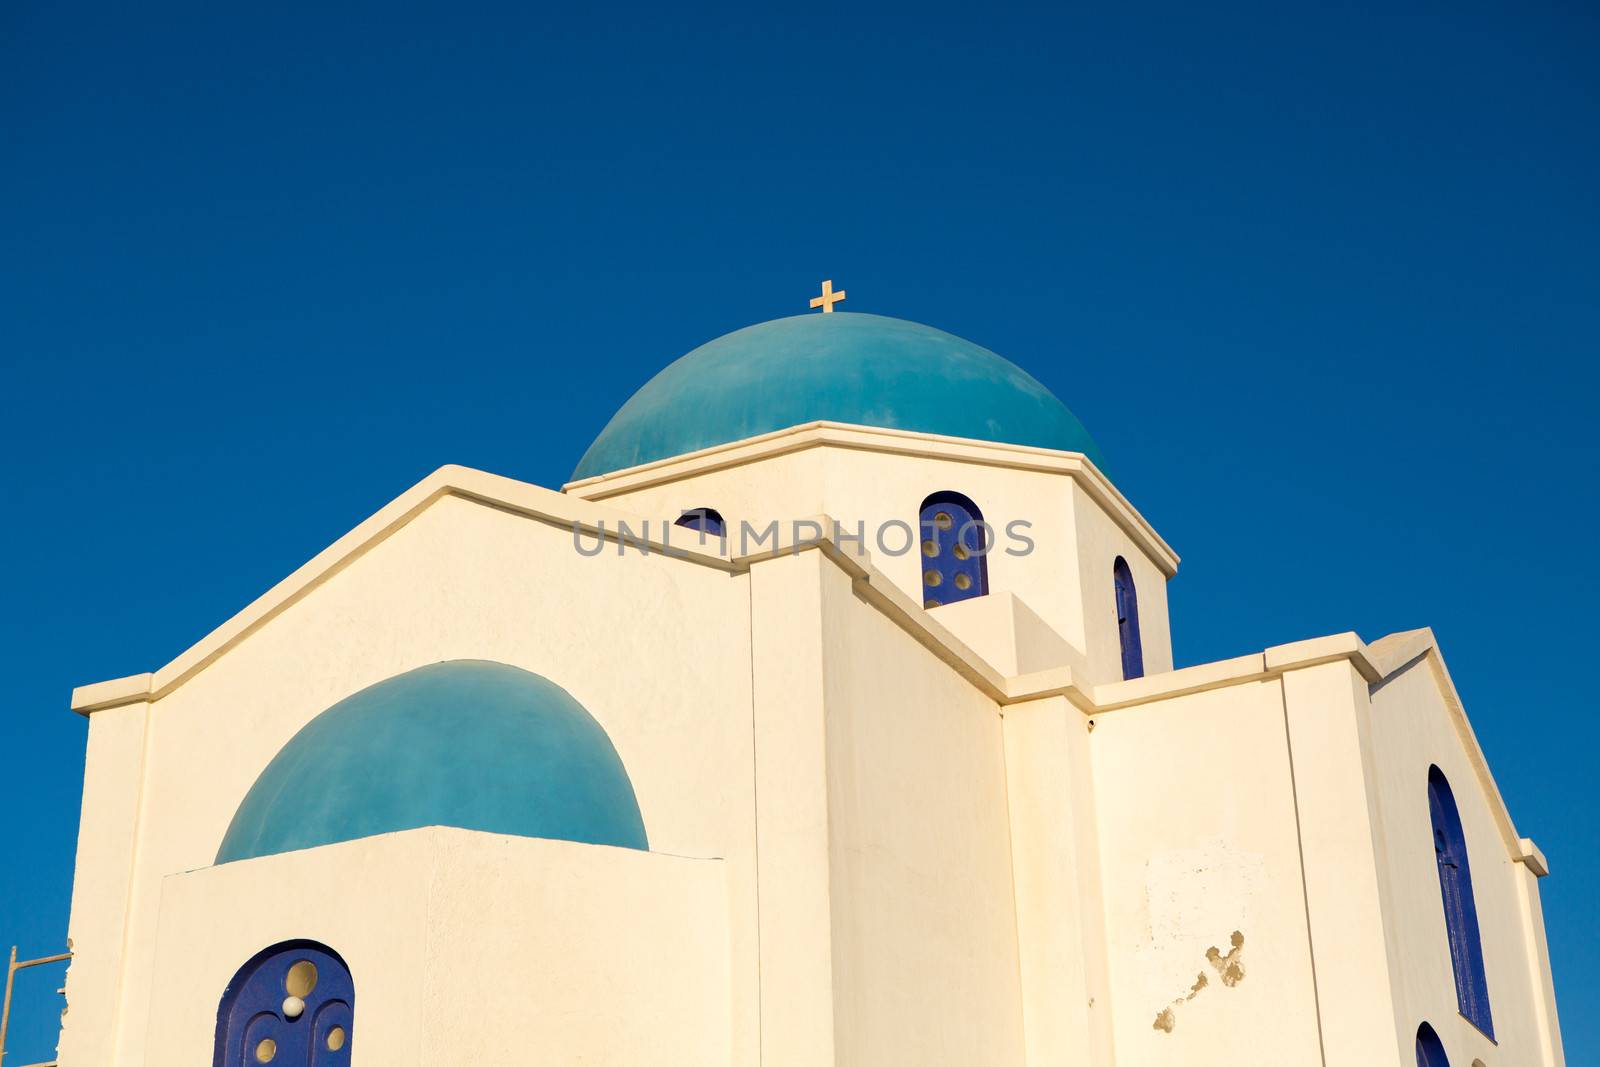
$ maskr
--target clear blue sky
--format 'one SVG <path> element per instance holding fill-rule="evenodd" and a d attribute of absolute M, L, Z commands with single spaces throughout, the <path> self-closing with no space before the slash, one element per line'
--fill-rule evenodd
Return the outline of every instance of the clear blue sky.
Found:
<path fill-rule="evenodd" d="M 9 691 L 0 718 L 0 943 L 54 952 L 65 936 L 86 724 L 66 710 L 71 686 L 157 668 L 410 484 L 449 461 L 557 487 L 614 409 L 660 365 L 725 330 L 802 310 L 824 276 L 849 290 L 848 308 L 923 320 L 1021 362 L 1067 402 L 1098 438 L 1118 483 L 1185 558 L 1170 591 L 1180 665 L 1328 632 L 1435 628 L 1519 830 L 1538 839 L 1554 869 L 1542 885 L 1570 1062 L 1600 1062 L 1600 943 L 1594 921 L 1597 713 L 1578 672 L 1594 664 L 1596 359 L 1600 352 L 1600 18 L 1587 4 L 1440 5 L 1432 14 L 1293 5 L 898 6 L 598 8 L 588 5 L 50 5 L 24 0 L 0 8 L 0 430 L 7 471 L 0 539 L 7 560 L 0 639 Z M 26 976 L 12 1048 L 19 1063 L 49 1055 L 58 976 Z"/>

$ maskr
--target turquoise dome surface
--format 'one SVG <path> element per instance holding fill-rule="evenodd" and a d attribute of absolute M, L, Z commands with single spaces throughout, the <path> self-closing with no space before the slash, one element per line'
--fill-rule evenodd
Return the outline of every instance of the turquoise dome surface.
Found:
<path fill-rule="evenodd" d="M 805 423 L 826 420 L 1078 452 L 1104 468 L 1097 447 L 1077 418 L 1043 385 L 1019 367 L 987 349 L 935 328 L 895 318 L 844 312 L 795 316 L 762 323 L 724 335 L 690 352 L 662 370 L 624 404 L 585 453 L 571 477 L 574 481 Z"/>
<path fill-rule="evenodd" d="M 233 818 L 215 860 L 219 864 L 413 828 L 440 825 L 514 835 L 647 849 L 642 816 L 627 772 L 604 729 L 569 693 L 545 677 L 501 663 L 458 659 L 425 666 L 372 685 L 335 704 L 308 723 L 276 755 L 249 790 Z"/>

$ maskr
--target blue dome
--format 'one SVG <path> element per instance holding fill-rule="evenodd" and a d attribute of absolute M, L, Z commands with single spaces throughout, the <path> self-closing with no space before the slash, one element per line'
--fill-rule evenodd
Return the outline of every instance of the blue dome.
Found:
<path fill-rule="evenodd" d="M 673 362 L 638 390 L 615 415 L 578 463 L 574 481 L 809 422 L 827 420 L 1079 452 L 1101 466 L 1097 447 L 1076 417 L 1044 386 L 1020 368 L 991 351 L 932 327 L 864 313 L 807 314 L 758 324 L 717 338 Z"/>
<path fill-rule="evenodd" d="M 544 677 L 498 662 L 459 660 L 425 666 L 372 685 L 330 707 L 301 729 L 268 764 L 237 809 L 215 860 L 219 864 L 423 826 L 442 825 L 506 834 L 647 849 L 646 832 L 628 774 L 603 728 L 569 693 Z"/>

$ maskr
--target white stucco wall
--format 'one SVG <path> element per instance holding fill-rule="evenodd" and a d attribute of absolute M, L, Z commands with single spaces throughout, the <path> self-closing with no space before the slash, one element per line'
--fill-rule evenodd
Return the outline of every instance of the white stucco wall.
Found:
<path fill-rule="evenodd" d="M 130 918 L 131 893 L 144 771 L 149 702 L 140 701 L 95 714 L 89 723 L 82 803 L 68 935 L 74 955 L 64 983 L 67 1008 L 58 1049 L 58 1061 L 69 1065 L 111 1063 L 120 1005 L 119 987 Z"/>
<path fill-rule="evenodd" d="M 531 1062 L 647 1063 L 691 1067 L 729 1063 L 729 988 L 725 874 L 722 862 L 442 828 L 424 828 L 174 875 L 165 880 L 144 1045 L 150 1063 L 209 1063 L 215 1038 L 219 997 L 237 968 L 262 947 L 302 937 L 334 946 L 350 967 L 357 997 L 352 1049 L 355 1064 L 470 1064 L 520 1067 Z"/>
<path fill-rule="evenodd" d="M 1076 589 L 1072 594 L 1082 605 L 1083 646 L 1088 657 L 1088 676 L 1098 682 L 1122 679 L 1120 636 L 1118 632 L 1113 565 L 1119 556 L 1127 561 L 1137 592 L 1144 669 L 1147 676 L 1173 670 L 1166 577 L 1148 555 L 1138 550 L 1126 533 L 1075 483 L 1070 483 L 1069 501 L 1076 546 Z"/>
<path fill-rule="evenodd" d="M 877 611 L 855 596 L 847 575 L 828 564 L 821 568 L 824 681 L 837 1063 L 854 1067 L 901 1063 L 935 1067 L 1021 1067 L 1024 1062 L 1003 734 L 999 708 Z"/>
<path fill-rule="evenodd" d="M 1086 679 L 1091 676 L 1086 657 L 1066 641 L 1031 609 L 1023 598 L 1012 592 L 992 592 L 986 595 L 927 609 L 934 618 L 996 670 L 1006 676 L 1022 675 L 1064 666 L 1071 670 L 1074 678 Z"/>
<path fill-rule="evenodd" d="M 1022 1064 L 1020 995 L 1010 863 L 1003 741 L 998 707 L 853 592 L 849 577 L 817 551 L 759 562 L 750 573 L 755 637 L 753 665 L 760 851 L 763 1067 L 872 1066 L 893 1061 L 941 1067 Z"/>
<path fill-rule="evenodd" d="M 1089 717 L 1059 695 L 1007 706 L 1003 715 L 1025 1043 L 1029 1065 L 1112 1064 L 1114 1060 L 1112 1001 L 1095 784 L 1090 753 Z"/>
<path fill-rule="evenodd" d="M 1406 1027 L 1393 1001 L 1399 964 L 1392 950 L 1389 895 L 1392 872 L 1388 869 L 1377 787 L 1372 774 L 1373 749 L 1367 681 L 1347 659 L 1287 670 L 1281 678 L 1304 882 L 1305 905 L 1317 985 L 1319 1031 L 1326 1064 L 1410 1067 L 1414 1062 L 1414 1027 Z"/>
<path fill-rule="evenodd" d="M 1094 783 L 1117 1063 L 1181 1065 L 1321 1063 L 1316 1010 L 1281 685 L 1268 679 L 1096 715 L 1088 743 Z"/>

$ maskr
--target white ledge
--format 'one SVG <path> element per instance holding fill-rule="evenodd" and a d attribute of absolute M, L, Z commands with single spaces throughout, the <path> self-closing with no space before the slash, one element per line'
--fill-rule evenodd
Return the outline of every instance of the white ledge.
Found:
<path fill-rule="evenodd" d="M 74 688 L 71 698 L 71 709 L 85 714 L 95 711 L 149 699 L 152 687 L 153 674 L 146 673 L 94 683 Z"/>
<path fill-rule="evenodd" d="M 1383 676 L 1370 655 L 1366 645 L 1353 631 L 1328 636 L 1309 639 L 1271 647 L 1265 650 L 1264 656 L 1266 669 L 1273 672 L 1291 667 L 1306 667 L 1339 660 L 1348 660 L 1370 685 L 1381 680 Z"/>
<path fill-rule="evenodd" d="M 1545 856 L 1532 840 L 1528 838 L 1520 838 L 1518 842 L 1519 852 L 1514 858 L 1515 862 L 1523 863 L 1536 878 L 1542 878 L 1548 875 L 1549 869 Z"/>

